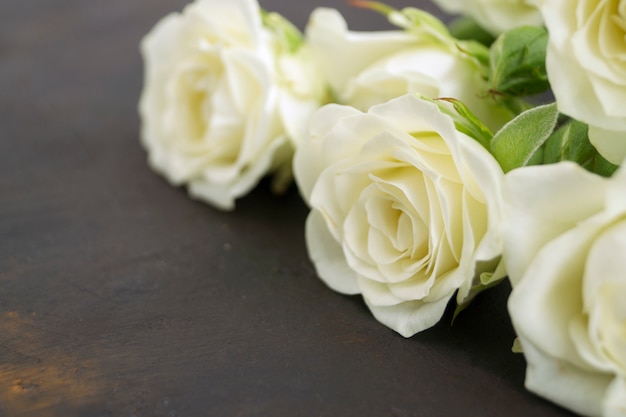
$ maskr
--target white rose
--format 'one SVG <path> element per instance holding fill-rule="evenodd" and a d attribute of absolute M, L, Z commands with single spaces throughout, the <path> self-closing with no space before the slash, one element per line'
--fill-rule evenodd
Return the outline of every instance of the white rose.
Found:
<path fill-rule="evenodd" d="M 522 168 L 507 174 L 504 183 L 506 208 L 504 260 L 514 288 L 508 303 L 510 314 L 528 363 L 526 385 L 528 389 L 578 413 L 591 416 L 626 416 L 626 170 L 618 171 L 613 178 L 606 179 L 587 172 L 574 163 L 564 162 L 554 165 Z"/>
<path fill-rule="evenodd" d="M 607 160 L 616 164 L 620 163 L 626 155 L 626 72 L 626 1 L 574 0 L 537 0 L 549 33 L 549 41 L 546 62 L 548 76 L 560 111 L 590 125 L 589 136 L 592 143 Z"/>
<path fill-rule="evenodd" d="M 232 209 L 236 198 L 245 194 L 267 173 L 280 170 L 277 179 L 284 182 L 290 178 L 290 165 L 293 145 L 305 132 L 309 116 L 319 107 L 324 88 L 306 44 L 295 53 L 285 50 L 278 35 L 263 26 L 259 6 L 255 0 L 198 0 L 185 8 L 182 14 L 175 13 L 164 17 L 142 41 L 141 50 L 145 63 L 145 80 L 139 107 L 142 124 L 141 140 L 148 152 L 151 165 L 172 183 L 187 185 L 191 194 L 222 209 Z"/>
<path fill-rule="evenodd" d="M 312 49 L 319 63 L 321 70 L 331 87 L 339 103 L 349 105 L 365 111 L 371 106 L 408 93 L 421 95 L 433 98 L 452 97 L 460 100 L 492 129 L 497 129 L 511 118 L 511 114 L 492 100 L 487 93 L 489 88 L 483 76 L 484 70 L 476 59 L 461 51 L 454 38 L 450 38 L 445 42 L 403 30 L 372 32 L 361 32 L 349 31 L 345 21 L 339 12 L 333 9 L 320 8 L 312 13 L 306 32 Z"/>
<path fill-rule="evenodd" d="M 542 24 L 542 20 L 541 15 L 534 4 L 537 0 L 432 0 L 437 4 L 445 11 L 449 13 L 467 15 L 474 19 L 478 24 L 488 31 L 495 35 L 499 34 L 519 26 L 528 25 L 533 25 L 538 26 Z"/>
<path fill-rule="evenodd" d="M 484 272 L 493 272 L 499 261 L 501 246 L 499 230 L 500 210 L 500 182 L 503 174 L 497 162 L 478 142 L 456 130 L 453 121 L 434 104 L 410 94 L 373 107 L 366 114 L 351 107 L 333 104 L 322 108 L 313 116 L 309 139 L 298 148 L 294 160 L 294 174 L 301 191 L 312 208 L 306 227 L 307 246 L 319 276 L 334 290 L 348 294 L 362 293 L 364 300 L 378 320 L 406 337 L 432 326 L 441 318 L 448 302 L 458 289 L 457 302 L 465 301 L 476 276 Z"/>

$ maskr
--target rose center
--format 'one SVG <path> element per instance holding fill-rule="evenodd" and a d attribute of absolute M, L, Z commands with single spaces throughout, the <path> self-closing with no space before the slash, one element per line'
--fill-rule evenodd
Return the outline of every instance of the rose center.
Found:
<path fill-rule="evenodd" d="M 614 5 L 615 9 L 611 11 L 611 18 L 621 31 L 621 37 L 623 42 L 626 34 L 626 1 L 621 0 Z"/>
<path fill-rule="evenodd" d="M 173 92 L 170 103 L 169 114 L 173 122 L 169 124 L 177 129 L 178 140 L 183 140 L 188 143 L 193 143 L 199 141 L 202 137 L 207 127 L 203 115 L 203 105 L 209 92 L 201 88 L 202 72 L 198 69 L 182 71 L 175 81 Z"/>
<path fill-rule="evenodd" d="M 428 225 L 428 208 L 422 204 L 424 199 L 419 185 L 420 179 L 413 167 L 401 165 L 367 173 L 370 183 L 360 192 L 359 199 L 348 215 L 344 224 L 345 239 L 350 253 L 365 269 L 370 271 L 368 275 L 375 276 L 389 283 L 400 282 L 410 278 L 428 265 L 430 258 L 429 244 L 430 236 Z"/>

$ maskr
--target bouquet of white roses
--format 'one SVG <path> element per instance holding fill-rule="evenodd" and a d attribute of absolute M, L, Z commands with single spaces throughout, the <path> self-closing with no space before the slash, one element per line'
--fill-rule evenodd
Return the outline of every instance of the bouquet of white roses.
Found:
<path fill-rule="evenodd" d="M 376 319 L 408 338 L 438 322 L 452 299 L 460 312 L 477 293 L 508 278 L 513 286 L 508 308 L 527 364 L 527 388 L 567 408 L 588 416 L 626 416 L 626 249 L 626 170 L 619 167 L 626 156 L 626 71 L 626 1 L 539 0 L 436 0 L 444 10 L 467 15 L 449 26 L 417 8 L 398 10 L 378 2 L 352 1 L 386 15 L 396 29 L 379 32 L 352 32 L 338 10 L 321 8 L 314 11 L 304 34 L 281 16 L 261 9 L 255 0 L 197 0 L 180 13 L 164 17 L 141 43 L 145 66 L 145 83 L 139 106 L 142 123 L 141 137 L 152 167 L 176 185 L 185 185 L 191 195 L 227 211 L 266 175 L 272 175 L 274 191 L 283 191 L 293 179 L 311 210 L 306 223 L 306 243 L 318 276 L 331 288 L 344 294 L 360 294 Z M 555 99 L 536 100 L 531 97 L 551 89 Z"/>

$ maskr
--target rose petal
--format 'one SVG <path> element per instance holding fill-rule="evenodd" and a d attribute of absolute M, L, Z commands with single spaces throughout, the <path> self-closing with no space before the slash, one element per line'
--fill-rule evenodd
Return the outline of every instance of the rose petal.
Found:
<path fill-rule="evenodd" d="M 306 240 L 309 256 L 315 266 L 318 275 L 329 287 L 338 292 L 345 294 L 356 294 L 360 292 L 355 273 L 347 264 L 340 245 L 328 230 L 325 220 L 318 211 L 312 210 L 307 219 L 306 224 Z"/>
<path fill-rule="evenodd" d="M 543 245 L 578 222 L 601 210 L 603 205 L 602 201 L 607 185 L 606 180 L 596 175 L 589 173 L 574 163 L 564 162 L 559 164 L 523 168 L 512 171 L 505 176 L 503 187 L 504 198 L 506 202 L 505 213 L 506 220 L 503 225 L 504 243 L 505 248 L 504 255 L 510 278 L 514 286 L 525 275 L 526 269 Z"/>
<path fill-rule="evenodd" d="M 606 393 L 606 397 L 604 398 L 602 415 L 605 417 L 626 417 L 626 382 L 623 375 L 614 379 L 609 386 Z"/>
<path fill-rule="evenodd" d="M 626 261 L 623 256 L 626 251 L 626 220 L 622 220 L 602 233 L 596 238 L 587 258 L 583 291 L 585 303 L 585 310 L 590 314 L 588 336 L 592 340 L 595 356 L 601 355 L 602 362 L 594 364 L 596 368 L 606 369 L 607 363 L 615 364 L 615 371 L 626 370 L 626 334 L 623 327 L 626 322 L 626 306 L 623 302 L 623 297 L 626 292 L 626 283 L 623 277 L 626 266 Z"/>
<path fill-rule="evenodd" d="M 334 163 L 358 152 L 363 141 L 384 129 L 384 125 L 376 118 L 366 117 L 359 111 L 351 107 L 331 104 L 321 108 L 312 116 L 309 135 L 306 141 L 298 146 L 294 158 L 294 175 L 299 189 L 305 200 L 309 202 L 315 184 L 323 170 Z"/>
<path fill-rule="evenodd" d="M 597 231 L 593 224 L 586 227 L 569 230 L 547 244 L 536 254 L 522 278 L 517 281 L 509 300 L 509 311 L 517 333 L 521 340 L 531 340 L 542 351 L 554 357 L 561 358 L 580 367 L 586 366 L 578 354 L 568 332 L 571 320 L 582 314 L 583 308 L 583 298 L 581 290 L 586 255 Z"/>
<path fill-rule="evenodd" d="M 519 338 L 528 364 L 525 383 L 526 388 L 554 402 L 582 415 L 595 416 L 602 416 L 601 404 L 607 388 L 611 380 L 610 376 L 591 371 L 586 371 L 554 357 L 541 350 L 536 346 L 525 339 Z"/>
<path fill-rule="evenodd" d="M 416 42 L 414 37 L 405 31 L 363 32 L 351 32 L 347 30 L 347 23 L 337 10 L 326 8 L 317 8 L 312 13 L 306 29 L 306 35 L 313 51 L 321 65 L 321 70 L 333 89 L 341 92 L 349 79 L 382 56 L 392 53 Z"/>
<path fill-rule="evenodd" d="M 626 131 L 607 130 L 596 126 L 589 126 L 589 139 L 592 144 L 603 157 L 613 164 L 620 164 L 626 156 Z"/>
<path fill-rule="evenodd" d="M 399 333 L 405 337 L 409 337 L 419 332 L 431 327 L 439 321 L 446 307 L 448 300 L 447 298 L 442 299 L 435 302 L 427 303 L 420 301 L 406 301 L 400 304 L 389 306 L 381 306 L 372 304 L 365 298 L 366 303 L 377 320 Z"/>

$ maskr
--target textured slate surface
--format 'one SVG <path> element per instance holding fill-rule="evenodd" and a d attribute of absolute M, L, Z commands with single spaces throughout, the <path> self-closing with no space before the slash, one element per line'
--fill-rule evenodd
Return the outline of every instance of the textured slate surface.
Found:
<path fill-rule="evenodd" d="M 510 352 L 513 334 L 505 307 L 508 290 L 505 286 L 481 297 L 451 326 L 449 313 L 437 327 L 406 340 L 376 322 L 358 297 L 343 297 L 327 289 L 315 276 L 303 244 L 303 225 L 307 210 L 294 190 L 280 199 L 270 195 L 267 184 L 239 202 L 235 213 L 222 213 L 187 198 L 184 190 L 172 188 L 150 171 L 138 140 L 137 102 L 141 85 L 141 62 L 136 48 L 139 40 L 160 17 L 183 6 L 180 0 L 37 1 L 33 0 L 2 0 L 0 7 L 0 416 L 327 416 L 331 417 L 488 416 L 562 416 L 571 415 L 523 390 L 524 358 Z M 266 0 L 261 5 L 284 14 L 302 27 L 314 5 L 341 7 L 354 28 L 383 28 L 385 20 L 367 11 L 351 10 L 341 2 Z M 404 0 L 393 5 L 426 4 Z"/>

